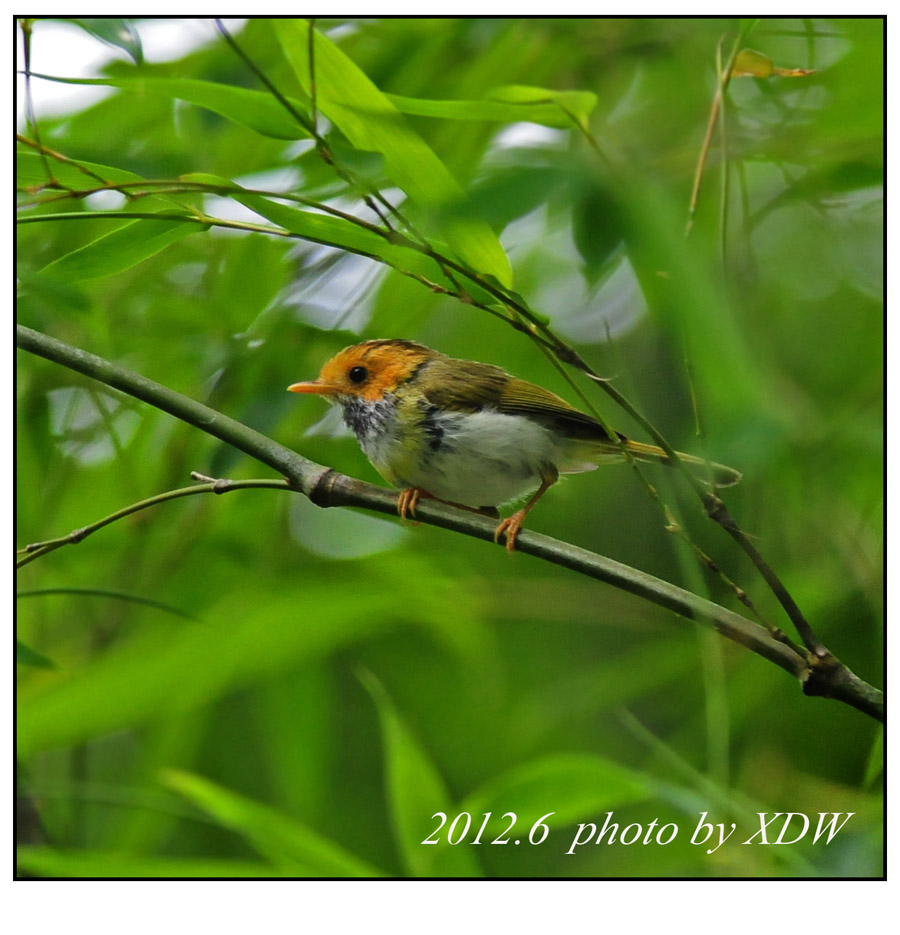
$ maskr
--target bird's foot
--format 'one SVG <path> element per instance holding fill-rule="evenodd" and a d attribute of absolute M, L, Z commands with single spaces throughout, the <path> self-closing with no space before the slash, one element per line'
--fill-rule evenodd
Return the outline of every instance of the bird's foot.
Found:
<path fill-rule="evenodd" d="M 525 506 L 501 522 L 495 530 L 494 541 L 499 544 L 500 537 L 505 534 L 506 538 L 506 550 L 510 554 L 516 550 L 516 541 L 520 530 L 528 513 L 535 505 L 541 497 L 558 479 L 558 471 L 551 465 L 543 472 L 541 485 Z"/>
<path fill-rule="evenodd" d="M 505 533 L 506 539 L 506 549 L 508 553 L 514 552 L 516 548 L 516 540 L 525 518 L 527 514 L 527 509 L 521 509 L 512 515 L 504 519 L 497 527 L 494 534 L 494 541 L 499 544 L 500 539 Z"/>
<path fill-rule="evenodd" d="M 398 495 L 397 509 L 401 519 L 414 518 L 417 505 L 421 498 L 431 498 L 432 495 L 418 488 L 406 488 Z"/>

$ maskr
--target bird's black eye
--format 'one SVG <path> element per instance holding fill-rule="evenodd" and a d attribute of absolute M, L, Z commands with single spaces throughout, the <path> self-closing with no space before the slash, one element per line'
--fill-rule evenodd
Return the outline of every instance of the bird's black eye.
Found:
<path fill-rule="evenodd" d="M 369 374 L 367 368 L 363 366 L 353 366 L 348 372 L 348 377 L 351 382 L 355 384 L 361 384 L 367 379 Z"/>

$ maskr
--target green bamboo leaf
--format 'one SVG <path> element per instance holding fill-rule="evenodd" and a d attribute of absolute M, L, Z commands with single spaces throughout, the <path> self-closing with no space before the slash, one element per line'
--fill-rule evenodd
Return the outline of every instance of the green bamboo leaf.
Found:
<path fill-rule="evenodd" d="M 597 96 L 591 92 L 570 90 L 558 91 L 536 87 L 519 85 L 510 85 L 493 89 L 487 96 L 490 100 L 507 102 L 524 108 L 554 106 L 559 112 L 569 116 L 569 126 L 573 120 L 580 126 L 586 128 L 590 114 L 597 105 Z"/>
<path fill-rule="evenodd" d="M 105 86 L 160 94 L 200 106 L 267 136 L 282 139 L 308 138 L 308 134 L 271 94 L 205 80 L 174 78 L 149 74 L 137 76 L 112 76 L 89 79 L 33 73 L 32 77 L 65 84 Z M 441 119 L 506 123 L 531 122 L 559 129 L 571 128 L 573 124 L 571 113 L 584 120 L 597 105 L 596 94 L 583 91 L 559 91 L 513 86 L 495 89 L 482 101 L 425 99 L 394 94 L 383 95 L 397 110 L 405 114 Z M 309 111 L 309 103 L 287 96 L 292 106 L 302 113 Z"/>
<path fill-rule="evenodd" d="M 184 176 L 183 180 L 236 189 L 231 195 L 235 200 L 288 231 L 311 241 L 342 249 L 378 260 L 402 272 L 424 278 L 442 288 L 453 289 L 453 285 L 433 258 L 419 251 L 397 244 L 374 232 L 343 218 L 286 205 L 271 198 L 244 191 L 232 180 L 204 173 L 192 173 Z M 468 288 L 469 295 L 479 301 L 490 301 L 490 295 L 472 283 Z"/>
<path fill-rule="evenodd" d="M 513 811 L 516 816 L 515 835 L 523 835 L 541 817 L 553 811 L 545 823 L 551 830 L 567 826 L 620 806 L 650 798 L 654 791 L 643 775 L 602 757 L 574 754 L 550 756 L 524 764 L 494 779 L 468 797 L 457 811 L 467 811 L 479 819 L 488 811 L 493 815 L 487 829 L 492 833 L 503 830 L 509 822 L 500 816 Z"/>
<path fill-rule="evenodd" d="M 16 663 L 41 668 L 56 669 L 55 663 L 47 657 L 39 653 L 24 643 L 17 639 L 16 642 Z"/>
<path fill-rule="evenodd" d="M 281 872 L 267 863 L 210 858 L 159 857 L 128 854 L 121 851 L 73 851 L 34 846 L 17 848 L 16 863 L 19 871 L 37 877 L 60 878 L 115 879 L 130 878 L 139 879 L 180 878 L 202 879 L 221 878 L 251 878 L 281 876 L 294 876 L 289 872 Z"/>
<path fill-rule="evenodd" d="M 440 271 L 435 262 L 414 250 L 390 244 L 384 237 L 340 217 L 305 210 L 281 203 L 258 194 L 246 193 L 233 181 L 205 173 L 192 173 L 184 176 L 184 180 L 237 189 L 231 196 L 237 201 L 288 231 L 311 241 L 337 247 L 356 253 L 382 259 L 392 265 L 399 262 L 402 268 L 421 270 L 440 276 Z"/>
<path fill-rule="evenodd" d="M 108 589 L 92 588 L 63 587 L 18 591 L 16 595 L 17 600 L 22 598 L 67 595 L 72 595 L 82 597 L 98 597 L 130 603 L 151 608 L 186 619 L 193 620 L 197 618 L 181 609 L 170 604 L 128 592 Z"/>
<path fill-rule="evenodd" d="M 55 179 L 65 187 L 77 190 L 95 188 L 98 184 L 96 175 L 112 184 L 143 181 L 142 177 L 128 170 L 80 160 L 77 164 L 50 159 L 48 161 Z M 18 188 L 31 188 L 45 185 L 48 181 L 44 160 L 34 151 L 20 149 L 16 150 L 16 183 Z"/>
<path fill-rule="evenodd" d="M 448 844 L 445 825 L 439 844 L 422 844 L 439 822 L 431 816 L 439 812 L 449 813 L 452 802 L 442 778 L 425 750 L 414 736 L 396 710 L 381 683 L 370 672 L 360 671 L 359 677 L 375 702 L 381 727 L 384 750 L 386 788 L 395 838 L 409 874 L 415 876 L 479 877 L 482 872 L 471 852 L 460 846 L 453 847 Z"/>
<path fill-rule="evenodd" d="M 863 788 L 869 789 L 884 772 L 884 727 L 880 726 L 868 755 L 865 770 L 865 774 L 863 780 Z"/>
<path fill-rule="evenodd" d="M 412 128 L 400 112 L 357 65 L 326 37 L 314 30 L 314 49 L 318 108 L 339 127 L 343 134 L 357 149 L 384 154 L 386 174 L 416 202 L 426 209 L 445 210 L 466 199 L 464 193 L 444 164 Z M 505 286 L 511 285 L 512 275 L 508 259 L 496 236 L 486 224 L 476 219 L 455 217 L 446 222 L 446 238 L 459 257 L 477 271 L 494 274 Z M 310 92 L 310 70 L 308 56 L 310 24 L 303 20 L 274 20 L 273 27 L 298 79 L 306 92 Z"/>
<path fill-rule="evenodd" d="M 489 93 L 486 100 L 476 101 L 432 100 L 394 95 L 388 95 L 391 102 L 403 113 L 442 119 L 499 122 L 503 123 L 530 122 L 554 128 L 567 129 L 573 126 L 572 114 L 584 119 L 593 110 L 597 102 L 596 95 L 589 92 L 554 92 L 541 89 L 527 89 L 533 92 L 530 96 L 520 92 L 518 100 L 514 91 L 507 99 L 504 95 L 507 90 L 502 88 Z"/>
<path fill-rule="evenodd" d="M 272 808 L 230 791 L 197 775 L 177 770 L 165 770 L 161 776 L 164 784 L 191 802 L 222 826 L 239 834 L 259 853 L 277 867 L 300 876 L 351 877 L 369 878 L 385 876 L 384 872 L 361 860 L 303 824 Z"/>
<path fill-rule="evenodd" d="M 199 79 L 173 78 L 150 75 L 138 77 L 108 77 L 97 79 L 81 79 L 35 74 L 32 77 L 67 84 L 108 86 L 131 91 L 159 94 L 199 106 L 268 137 L 291 140 L 309 138 L 308 134 L 276 99 L 269 93 Z M 293 99 L 292 104 L 300 111 L 305 110 L 305 105 Z"/>
<path fill-rule="evenodd" d="M 181 177 L 186 181 L 235 189 L 228 193 L 237 201 L 286 230 L 307 239 L 353 252 L 376 257 L 394 255 L 398 249 L 410 255 L 416 252 L 401 247 L 391 251 L 392 245 L 381 236 L 341 217 L 319 213 L 287 205 L 264 196 L 243 191 L 234 181 L 206 173 L 192 173 Z"/>
<path fill-rule="evenodd" d="M 130 19 L 116 18 L 89 18 L 83 19 L 72 18 L 64 20 L 78 26 L 106 44 L 125 51 L 138 66 L 143 62 L 143 53 L 141 39 Z"/>
<path fill-rule="evenodd" d="M 50 190 L 45 190 L 49 182 L 48 168 L 57 186 L 76 192 L 90 192 L 104 188 L 103 184 L 112 186 L 144 182 L 144 177 L 125 169 L 81 160 L 64 161 L 49 157 L 45 160 L 37 152 L 19 147 L 16 152 L 16 186 L 24 192 L 30 189 L 47 194 Z M 148 212 L 182 209 L 182 205 L 171 196 L 142 193 L 141 198 L 141 207 Z M 24 216 L 27 212 L 23 208 L 19 216 Z M 124 220 L 117 226 L 124 226 Z"/>
<path fill-rule="evenodd" d="M 64 282 L 70 283 L 110 276 L 128 269 L 159 252 L 181 238 L 206 229 L 203 225 L 165 217 L 158 219 L 142 219 L 131 222 L 53 261 L 41 270 L 40 274 Z"/>

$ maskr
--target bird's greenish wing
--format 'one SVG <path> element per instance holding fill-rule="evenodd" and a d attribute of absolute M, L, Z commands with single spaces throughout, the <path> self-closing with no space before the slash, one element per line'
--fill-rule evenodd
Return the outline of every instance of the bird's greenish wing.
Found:
<path fill-rule="evenodd" d="M 571 438 L 595 440 L 608 440 L 609 436 L 597 420 L 575 408 L 559 396 L 541 387 L 518 378 L 510 377 L 503 388 L 497 408 L 502 412 L 530 416 Z"/>
<path fill-rule="evenodd" d="M 498 367 L 477 362 L 442 357 L 428 362 L 419 373 L 422 392 L 428 403 L 447 411 L 474 412 L 489 408 L 512 415 L 528 416 L 570 438 L 597 441 L 609 440 L 607 433 L 595 419 L 571 406 L 566 400 L 541 387 L 511 375 Z"/>
<path fill-rule="evenodd" d="M 499 408 L 503 387 L 509 378 L 501 368 L 472 361 L 439 358 L 429 362 L 421 369 L 419 383 L 424 396 L 430 404 L 448 412 L 477 412 L 484 408 Z"/>

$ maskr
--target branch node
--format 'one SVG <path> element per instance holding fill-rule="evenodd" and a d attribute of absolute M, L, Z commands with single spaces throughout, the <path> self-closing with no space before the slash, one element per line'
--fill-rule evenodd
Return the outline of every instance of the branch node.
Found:
<path fill-rule="evenodd" d="M 703 500 L 704 506 L 708 517 L 719 524 L 726 528 L 733 528 L 733 521 L 725 508 L 725 503 L 713 492 L 709 492 L 704 495 Z"/>
<path fill-rule="evenodd" d="M 808 674 L 803 683 L 803 693 L 808 696 L 831 697 L 835 694 L 835 690 L 840 679 L 833 678 L 838 672 L 838 668 L 826 671 L 818 669 L 815 665 L 811 665 L 808 670 Z"/>
<path fill-rule="evenodd" d="M 582 357 L 572 348 L 566 345 L 560 345 L 555 348 L 556 357 L 563 362 L 582 369 L 586 369 L 585 363 Z"/>
<path fill-rule="evenodd" d="M 226 478 L 216 478 L 209 476 L 197 471 L 192 471 L 190 475 L 191 479 L 212 485 L 212 492 L 218 496 L 233 489 L 233 482 Z"/>
<path fill-rule="evenodd" d="M 825 677 L 829 677 L 835 672 L 843 667 L 842 662 L 824 647 L 819 647 L 809 652 L 809 664 L 811 669 L 815 672 Z"/>
<path fill-rule="evenodd" d="M 340 475 L 332 469 L 328 469 L 318 476 L 309 491 L 308 498 L 313 504 L 324 508 L 339 505 L 335 492 L 339 483 Z"/>

